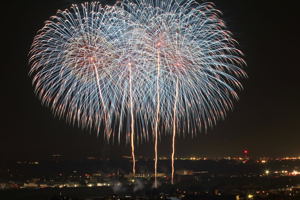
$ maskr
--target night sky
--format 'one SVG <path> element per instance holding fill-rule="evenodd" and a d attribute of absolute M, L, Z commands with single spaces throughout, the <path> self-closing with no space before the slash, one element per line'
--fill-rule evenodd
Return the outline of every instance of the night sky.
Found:
<path fill-rule="evenodd" d="M 223 11 L 223 18 L 240 44 L 239 48 L 244 52 L 247 65 L 245 69 L 249 76 L 248 80 L 243 80 L 245 90 L 240 93 L 240 101 L 235 103 L 235 110 L 229 113 L 225 120 L 220 122 L 206 133 L 199 133 L 197 138 L 177 138 L 177 155 L 187 156 L 191 155 L 214 156 L 241 155 L 241 151 L 245 148 L 249 149 L 252 156 L 273 156 L 300 155 L 300 105 L 299 76 L 300 50 L 299 11 L 293 1 L 230 0 L 216 0 L 215 3 L 217 8 Z M 79 1 L 63 0 L 27 0 L 18 2 L 13 0 L 9 5 L 2 6 L 1 31 L 4 35 L 2 41 L 1 78 L 2 82 L 1 99 L 0 154 L 1 160 L 30 159 L 46 159 L 51 154 L 63 154 L 66 158 L 75 159 L 89 155 L 116 157 L 124 155 L 129 155 L 130 147 L 125 145 L 111 144 L 106 144 L 101 136 L 97 138 L 95 132 L 84 131 L 66 124 L 64 120 L 60 120 L 54 117 L 49 109 L 42 106 L 39 100 L 35 95 L 28 74 L 29 68 L 27 54 L 36 31 L 42 27 L 44 22 L 59 9 L 67 8 L 70 3 Z M 142 144 L 138 147 L 137 155 L 153 156 L 153 144 Z M 159 145 L 160 155 L 167 155 L 170 151 L 170 138 L 164 138 Z"/>

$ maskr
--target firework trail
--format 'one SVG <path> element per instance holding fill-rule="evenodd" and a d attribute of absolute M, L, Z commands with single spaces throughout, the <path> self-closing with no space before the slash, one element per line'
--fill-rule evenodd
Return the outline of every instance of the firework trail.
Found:
<path fill-rule="evenodd" d="M 171 169 L 172 167 L 171 176 L 171 183 L 174 184 L 174 176 L 175 170 L 174 166 L 175 154 L 175 146 L 176 130 L 176 113 L 177 107 L 178 93 L 179 87 L 178 78 L 176 81 L 176 86 L 174 106 L 173 115 L 173 130 L 172 141 L 172 145 L 171 162 Z"/>
<path fill-rule="evenodd" d="M 174 174 L 175 142 L 176 136 L 195 135 L 199 132 L 215 125 L 217 121 L 225 118 L 226 112 L 232 109 L 234 100 L 238 99 L 237 93 L 242 87 L 238 79 L 246 76 L 245 72 L 239 67 L 245 64 L 242 58 L 242 53 L 236 47 L 236 42 L 220 17 L 221 13 L 215 9 L 212 3 L 199 4 L 193 0 L 125 0 L 113 6 L 102 7 L 98 2 L 86 3 L 74 5 L 69 9 L 58 11 L 56 15 L 49 19 L 35 37 L 30 52 L 31 75 L 36 93 L 43 103 L 51 108 L 56 116 L 60 118 L 66 118 L 68 122 L 83 128 L 94 129 L 97 133 L 104 132 L 104 137 L 108 140 L 126 141 L 130 144 L 133 164 L 132 170 L 135 175 L 135 144 L 144 141 L 154 140 L 154 157 L 155 187 L 157 184 L 158 140 L 165 135 L 172 135 L 172 145 L 171 163 L 172 171 L 172 184 L 174 180 Z"/>
<path fill-rule="evenodd" d="M 133 176 L 135 176 L 136 169 L 135 168 L 135 154 L 134 137 L 134 119 L 133 108 L 132 91 L 132 80 L 131 73 L 132 75 L 131 63 L 129 63 L 129 68 L 130 72 L 129 76 L 130 78 L 129 82 L 130 86 L 129 85 L 130 89 L 130 107 L 131 123 L 131 127 L 130 125 L 131 133 L 131 142 L 132 158 L 133 164 L 132 168 Z"/>
<path fill-rule="evenodd" d="M 157 170 L 158 152 L 158 148 L 157 150 L 158 144 L 158 127 L 159 123 L 160 105 L 160 87 L 159 83 L 160 75 L 160 54 L 159 50 L 157 50 L 157 71 L 156 92 L 157 99 L 156 100 L 156 109 L 155 130 L 154 128 L 155 134 L 155 154 L 155 189 L 157 186 Z M 158 48 L 159 48 L 160 44 L 161 45 L 159 41 L 157 44 Z"/>

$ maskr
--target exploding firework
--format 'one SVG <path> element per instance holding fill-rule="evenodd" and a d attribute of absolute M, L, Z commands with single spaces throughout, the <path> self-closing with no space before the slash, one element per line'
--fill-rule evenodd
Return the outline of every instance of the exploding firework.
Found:
<path fill-rule="evenodd" d="M 238 98 L 236 91 L 242 88 L 238 78 L 247 76 L 239 66 L 244 65 L 241 52 L 235 47 L 237 42 L 233 39 L 220 17 L 220 12 L 210 3 L 199 4 L 192 0 L 169 0 L 165 1 L 157 0 L 125 0 L 117 5 L 104 7 L 97 2 L 71 6 L 70 10 L 58 11 L 57 15 L 51 18 L 38 33 L 34 40 L 30 53 L 31 73 L 36 92 L 44 104 L 51 107 L 55 114 L 60 117 L 65 117 L 68 121 L 81 127 L 95 129 L 98 133 L 103 130 L 106 138 L 116 137 L 120 142 L 123 135 L 131 145 L 133 161 L 133 173 L 135 173 L 135 155 L 134 151 L 135 141 L 154 139 L 155 159 L 155 178 L 157 173 L 158 149 L 157 150 L 158 139 L 164 134 L 172 134 L 172 183 L 174 175 L 175 140 L 177 133 L 194 135 L 202 129 L 206 129 L 225 117 L 227 111 L 233 108 L 233 100 Z"/>
<path fill-rule="evenodd" d="M 116 103 L 121 99 L 120 89 L 114 80 L 123 72 L 119 69 L 118 60 L 124 52 L 125 48 L 122 48 L 122 33 L 126 27 L 119 17 L 120 13 L 115 7 L 108 7 L 102 8 L 99 3 L 86 3 L 78 6 L 74 5 L 68 10 L 58 11 L 56 16 L 51 17 L 35 38 L 30 53 L 30 62 L 32 66 L 30 73 L 33 75 L 33 82 L 36 91 L 43 103 L 51 107 L 55 114 L 60 117 L 66 117 L 68 121 L 82 127 L 95 128 L 99 133 L 101 124 L 105 124 L 105 136 L 110 137 L 111 132 L 110 127 L 113 114 L 121 113 Z"/>
<path fill-rule="evenodd" d="M 138 74 L 133 76 L 140 78 L 134 82 L 142 81 L 146 86 L 136 88 L 137 94 L 144 94 L 140 96 L 148 101 L 138 101 L 147 111 L 147 119 L 151 119 L 153 129 L 155 149 L 155 175 L 157 171 L 157 140 L 163 129 L 165 133 L 172 132 L 172 183 L 174 175 L 174 161 L 176 133 L 189 133 L 194 136 L 201 128 L 206 130 L 210 126 L 215 125 L 218 120 L 224 118 L 227 111 L 233 107 L 232 99 L 237 99 L 236 89 L 241 89 L 241 83 L 236 79 L 247 75 L 238 67 L 244 64 L 240 51 L 235 47 L 236 43 L 220 18 L 220 13 L 211 3 L 199 4 L 192 0 L 184 1 L 159 1 L 141 0 L 134 2 L 128 0 L 123 3 L 124 8 L 128 13 L 130 46 L 134 46 L 129 54 L 132 59 L 138 59 L 133 66 Z M 144 76 L 140 76 L 140 72 L 146 69 Z"/>

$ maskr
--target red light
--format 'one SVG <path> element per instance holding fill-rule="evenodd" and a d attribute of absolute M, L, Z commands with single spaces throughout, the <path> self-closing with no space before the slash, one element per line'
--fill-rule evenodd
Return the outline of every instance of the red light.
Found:
<path fill-rule="evenodd" d="M 248 150 L 244 150 L 243 152 L 244 154 L 248 154 L 250 152 Z"/>

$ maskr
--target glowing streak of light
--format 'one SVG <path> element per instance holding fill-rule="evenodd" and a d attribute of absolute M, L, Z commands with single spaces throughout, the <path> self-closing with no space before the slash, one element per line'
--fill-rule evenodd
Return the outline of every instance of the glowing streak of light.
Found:
<path fill-rule="evenodd" d="M 100 81 L 98 71 L 95 63 L 93 63 L 93 66 L 94 71 L 96 79 L 97 89 L 98 87 L 99 96 L 101 103 L 102 107 L 103 105 L 104 115 L 104 123 L 108 122 L 107 121 L 107 114 L 103 98 L 102 91 L 101 93 Z M 105 123 L 105 128 L 104 132 L 106 133 L 107 139 L 111 138 L 110 137 L 110 130 L 107 129 L 107 125 Z M 93 62 L 93 60 L 91 61 Z"/>
<path fill-rule="evenodd" d="M 135 135 L 134 128 L 134 119 L 133 108 L 132 91 L 132 67 L 130 62 L 129 64 L 129 81 L 130 103 L 130 107 L 131 123 L 130 127 L 131 135 L 131 148 L 132 162 L 133 162 L 132 166 L 132 170 L 133 176 L 135 176 L 136 170 L 135 152 L 134 139 Z"/>
<path fill-rule="evenodd" d="M 174 164 L 175 148 L 176 129 L 176 120 L 177 122 L 176 115 L 177 105 L 179 89 L 178 77 L 176 80 L 176 91 L 174 103 L 173 116 L 173 128 L 172 143 L 172 147 L 171 162 L 172 168 L 171 179 L 171 183 L 174 184 L 174 171 L 175 173 Z"/>
<path fill-rule="evenodd" d="M 158 125 L 159 121 L 160 105 L 160 88 L 159 84 L 160 72 L 160 53 L 158 49 L 157 54 L 157 72 L 156 89 L 157 87 L 156 94 L 157 97 L 156 102 L 157 106 L 156 107 L 156 112 L 155 127 L 154 131 L 155 137 L 154 135 L 155 142 L 154 146 L 155 154 L 154 166 L 155 170 L 155 178 L 154 187 L 157 188 L 157 171 L 158 153 Z"/>

